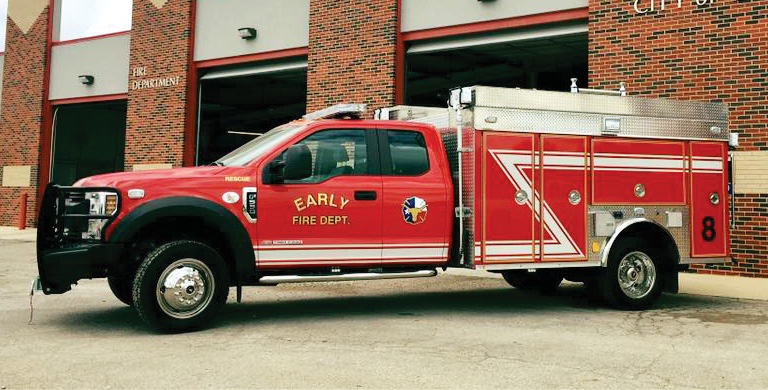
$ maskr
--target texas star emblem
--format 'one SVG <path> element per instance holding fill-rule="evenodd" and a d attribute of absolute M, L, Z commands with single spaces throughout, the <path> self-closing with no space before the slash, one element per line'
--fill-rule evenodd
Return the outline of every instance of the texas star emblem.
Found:
<path fill-rule="evenodd" d="M 426 220 L 427 212 L 427 204 L 422 198 L 416 197 L 410 197 L 405 200 L 402 205 L 402 211 L 403 217 L 405 222 L 411 224 L 418 224 L 422 223 Z"/>

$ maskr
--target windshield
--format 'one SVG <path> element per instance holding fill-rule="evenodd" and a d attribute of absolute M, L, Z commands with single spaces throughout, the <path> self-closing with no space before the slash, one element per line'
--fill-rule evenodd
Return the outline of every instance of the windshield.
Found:
<path fill-rule="evenodd" d="M 248 163 L 258 156 L 270 150 L 276 145 L 280 144 L 287 138 L 295 134 L 297 130 L 305 126 L 302 124 L 287 124 L 275 128 L 245 144 L 217 160 L 214 164 L 221 166 L 241 166 Z"/>

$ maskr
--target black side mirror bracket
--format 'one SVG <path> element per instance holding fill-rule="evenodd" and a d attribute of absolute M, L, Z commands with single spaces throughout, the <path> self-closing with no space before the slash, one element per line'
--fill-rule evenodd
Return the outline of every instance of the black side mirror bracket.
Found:
<path fill-rule="evenodd" d="M 269 172 L 269 184 L 283 184 L 285 180 L 284 174 L 285 162 L 284 160 L 275 160 L 269 164 L 268 168 Z"/>

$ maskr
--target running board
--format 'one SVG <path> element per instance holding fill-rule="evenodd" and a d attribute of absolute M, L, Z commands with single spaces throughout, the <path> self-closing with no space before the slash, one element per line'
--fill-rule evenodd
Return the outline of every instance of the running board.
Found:
<path fill-rule="evenodd" d="M 296 275 L 287 275 L 265 276 L 258 279 L 258 284 L 276 285 L 274 284 L 291 283 L 320 282 L 349 281 L 377 280 L 412 278 L 432 277 L 437 275 L 437 270 L 419 270 L 421 271 L 382 273 L 359 273 L 332 275 L 306 276 Z"/>

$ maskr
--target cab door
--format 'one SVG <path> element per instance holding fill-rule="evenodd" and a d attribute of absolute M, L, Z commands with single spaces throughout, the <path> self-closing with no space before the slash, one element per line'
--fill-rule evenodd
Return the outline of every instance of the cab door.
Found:
<path fill-rule="evenodd" d="M 452 212 L 451 190 L 446 180 L 450 172 L 445 164 L 445 157 L 438 154 L 437 149 L 426 145 L 438 145 L 442 142 L 434 131 L 420 128 L 391 128 L 380 128 L 378 132 L 380 149 L 383 190 L 383 243 L 382 266 L 398 266 L 422 264 L 437 265 L 447 263 Z"/>
<path fill-rule="evenodd" d="M 317 130 L 294 144 L 311 154 L 312 176 L 299 180 L 287 180 L 280 184 L 262 184 L 258 191 L 258 242 L 255 248 L 258 268 L 348 267 L 380 265 L 382 254 L 382 184 L 376 147 L 376 138 L 374 129 L 334 128 Z M 279 162 L 286 157 L 284 151 L 269 163 Z M 268 173 L 262 171 L 262 183 Z"/>

